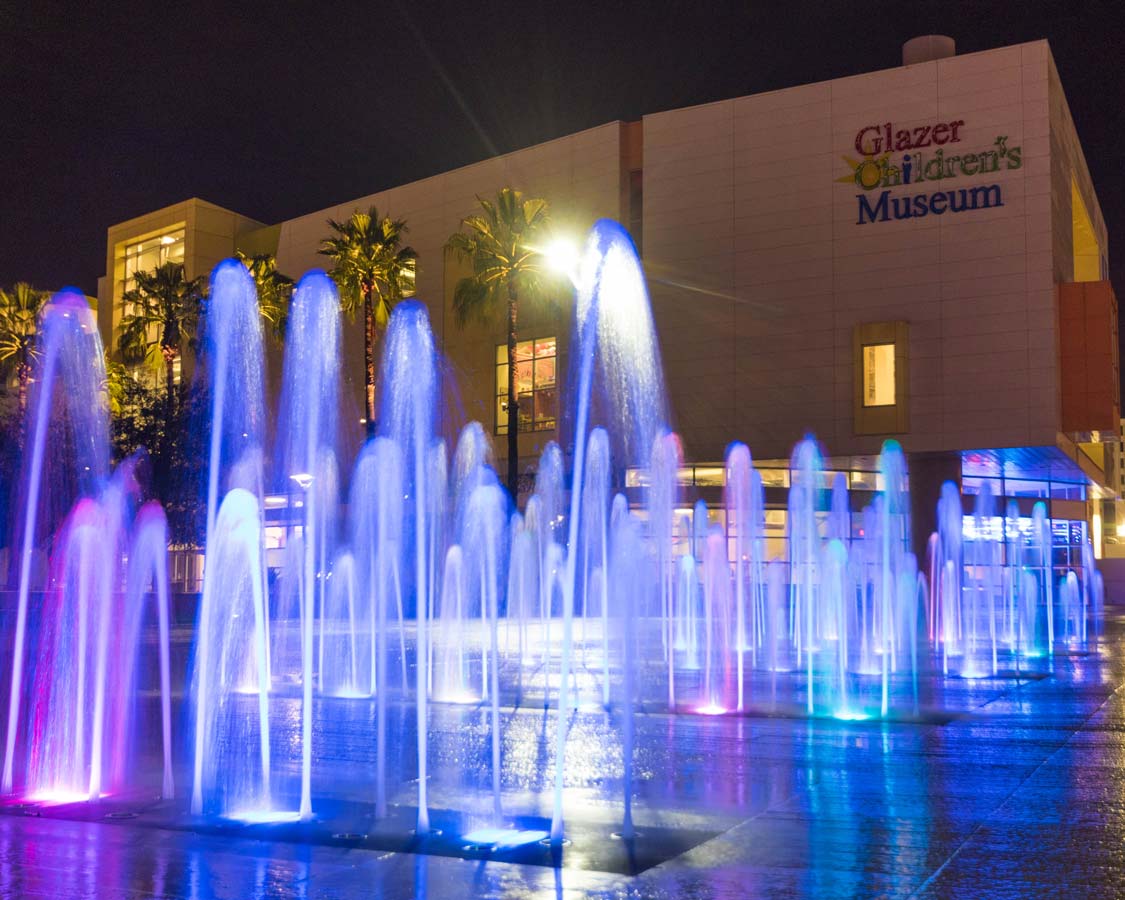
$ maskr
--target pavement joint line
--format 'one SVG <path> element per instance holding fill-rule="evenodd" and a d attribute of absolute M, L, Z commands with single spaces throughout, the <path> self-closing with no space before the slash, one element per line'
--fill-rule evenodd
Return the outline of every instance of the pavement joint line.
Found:
<path fill-rule="evenodd" d="M 1048 762 L 1068 745 L 1078 733 L 1084 731 L 1086 727 L 1122 689 L 1123 685 L 1119 683 L 1071 733 L 1068 737 L 1046 755 L 1034 769 L 1023 779 L 989 812 L 988 816 L 992 816 L 1006 805 L 1018 791 L 1026 785 Z M 986 817 L 980 821 L 940 866 L 931 873 L 908 897 L 912 898 L 919 897 L 947 868 L 991 821 Z"/>

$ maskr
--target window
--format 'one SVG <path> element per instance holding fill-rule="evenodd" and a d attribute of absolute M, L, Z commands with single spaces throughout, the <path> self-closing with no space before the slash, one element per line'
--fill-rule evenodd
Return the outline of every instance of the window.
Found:
<path fill-rule="evenodd" d="M 168 262 L 184 263 L 185 229 L 181 224 L 168 232 L 130 243 L 125 245 L 123 256 L 123 272 L 119 290 L 122 294 L 135 288 L 135 277 L 137 272 L 149 272 Z"/>
<path fill-rule="evenodd" d="M 863 347 L 863 406 L 868 407 L 894 406 L 895 402 L 895 346 L 892 342 L 881 344 L 868 344 Z"/>
<path fill-rule="evenodd" d="M 516 389 L 518 398 L 519 432 L 552 430 L 556 427 L 557 415 L 556 358 L 556 337 L 546 337 L 533 340 L 518 342 L 516 346 Z M 496 435 L 508 434 L 508 380 L 507 345 L 503 344 L 496 347 Z"/>
<path fill-rule="evenodd" d="M 854 410 L 854 432 L 858 435 L 880 435 L 908 433 L 909 396 L 908 391 L 909 353 L 909 323 L 900 321 L 856 324 L 853 329 Z"/>

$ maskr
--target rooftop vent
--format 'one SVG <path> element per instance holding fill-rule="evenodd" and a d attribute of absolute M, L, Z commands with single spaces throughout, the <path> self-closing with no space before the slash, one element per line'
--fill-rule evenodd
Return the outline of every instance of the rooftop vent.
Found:
<path fill-rule="evenodd" d="M 941 35 L 923 35 L 904 42 L 902 50 L 904 66 L 916 64 L 954 56 L 956 52 L 955 42 L 952 37 Z"/>

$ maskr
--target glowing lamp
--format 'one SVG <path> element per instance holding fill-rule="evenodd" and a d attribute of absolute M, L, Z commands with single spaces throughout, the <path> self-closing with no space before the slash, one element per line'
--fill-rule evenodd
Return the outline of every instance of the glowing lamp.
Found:
<path fill-rule="evenodd" d="M 298 473 L 290 475 L 290 479 L 296 483 L 303 491 L 307 491 L 314 479 L 314 475 L 307 473 Z"/>

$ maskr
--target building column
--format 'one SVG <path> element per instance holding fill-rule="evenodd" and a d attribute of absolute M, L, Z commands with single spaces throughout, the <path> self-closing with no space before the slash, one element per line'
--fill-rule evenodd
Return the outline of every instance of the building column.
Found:
<path fill-rule="evenodd" d="M 910 453 L 907 458 L 911 498 L 912 547 L 920 570 L 926 568 L 929 536 L 938 529 L 937 506 L 943 484 L 947 481 L 953 481 L 960 491 L 961 479 L 961 456 L 956 452 L 936 453 Z"/>

